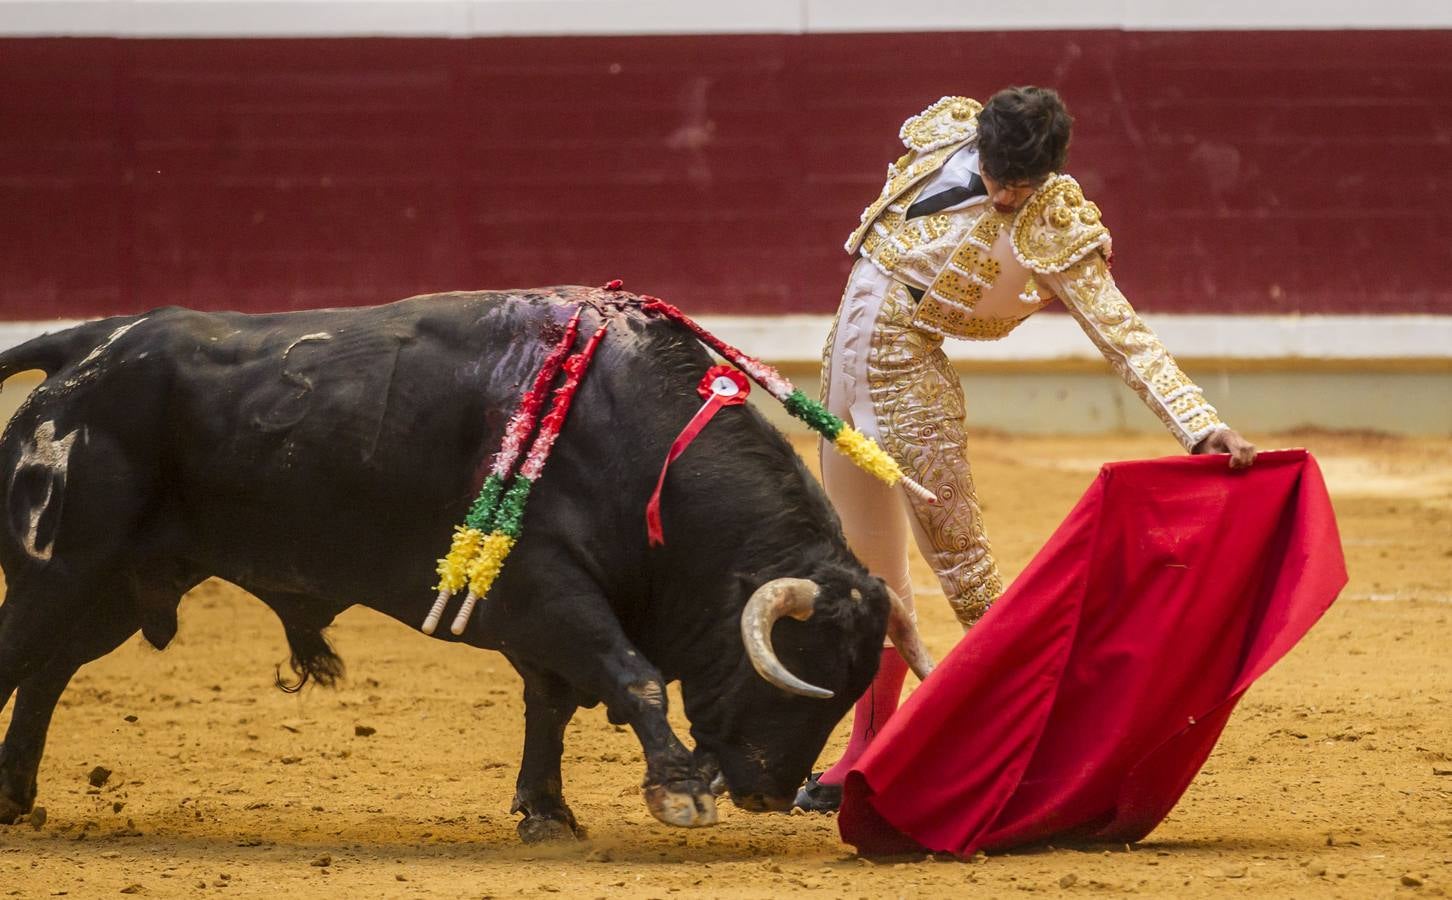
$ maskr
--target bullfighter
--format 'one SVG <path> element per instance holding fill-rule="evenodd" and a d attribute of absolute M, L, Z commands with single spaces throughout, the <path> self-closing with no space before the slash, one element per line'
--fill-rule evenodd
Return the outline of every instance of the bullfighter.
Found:
<path fill-rule="evenodd" d="M 822 453 L 822 477 L 855 554 L 898 595 L 911 602 L 907 547 L 909 529 L 965 631 L 981 617 L 1002 591 L 966 454 L 964 398 L 957 373 L 942 350 L 943 339 L 994 340 L 1005 337 L 1029 316 L 1059 300 L 1121 377 L 1191 454 L 1228 453 L 1231 467 L 1249 466 L 1256 456 L 1254 446 L 1228 427 L 1125 299 L 1110 274 L 1111 234 L 1073 177 L 1063 173 L 1073 121 L 1056 91 L 1038 86 L 1002 89 L 984 105 L 968 97 L 946 96 L 904 123 L 899 133 L 907 151 L 888 167 L 883 190 L 864 210 L 844 249 L 856 258 L 823 353 L 822 398 L 829 410 L 881 444 L 907 472 L 938 495 L 936 505 L 880 483 L 830 451 Z M 884 653 L 878 676 L 855 708 L 851 740 L 840 762 L 802 787 L 796 803 L 809 811 L 835 810 L 847 771 L 897 706 L 906 667 L 895 653 Z"/>

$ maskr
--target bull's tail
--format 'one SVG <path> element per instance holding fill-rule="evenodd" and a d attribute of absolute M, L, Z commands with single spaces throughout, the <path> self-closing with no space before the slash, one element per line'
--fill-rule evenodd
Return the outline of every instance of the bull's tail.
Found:
<path fill-rule="evenodd" d="M 56 332 L 43 334 L 0 353 L 0 383 L 21 371 L 40 370 L 49 376 L 95 349 L 116 326 L 114 318 L 86 323 Z"/>
<path fill-rule="evenodd" d="M 284 622 L 285 633 L 290 651 L 289 665 L 296 677 L 296 682 L 289 683 L 281 674 L 280 664 L 275 671 L 275 685 L 286 693 L 297 693 L 311 680 L 325 687 L 334 687 L 344 674 L 344 664 L 319 628 Z"/>

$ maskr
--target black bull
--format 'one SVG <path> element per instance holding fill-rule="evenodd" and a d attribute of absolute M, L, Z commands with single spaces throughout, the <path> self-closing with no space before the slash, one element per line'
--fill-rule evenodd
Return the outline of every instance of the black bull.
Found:
<path fill-rule="evenodd" d="M 344 608 L 360 603 L 417 628 L 431 603 L 433 574 L 523 391 L 576 303 L 602 295 L 580 287 L 533 291 L 434 295 L 366 309 L 308 311 L 256 316 L 169 309 L 82 325 L 0 353 L 0 378 L 34 367 L 49 374 L 6 427 L 0 449 L 5 492 L 0 553 L 9 591 L 0 612 L 0 710 L 15 696 L 13 718 L 0 750 L 0 822 L 13 822 L 35 804 L 37 770 L 53 708 L 74 672 L 139 631 L 159 649 L 174 637 L 181 595 L 210 575 L 230 581 L 263 600 L 282 620 L 297 675 L 329 684 L 342 668 L 322 632 Z M 738 807 L 784 809 L 834 726 L 875 674 L 891 604 L 884 588 L 850 554 L 833 511 L 786 441 L 749 406 L 721 412 L 667 477 L 662 500 L 667 545 L 649 548 L 642 513 L 672 439 L 701 403 L 695 389 L 710 357 L 678 326 L 628 310 L 614 319 L 526 512 L 523 538 L 459 641 L 501 651 L 524 679 L 525 738 L 514 806 L 526 840 L 579 831 L 561 791 L 562 738 L 574 709 L 603 702 L 612 721 L 631 725 L 645 751 L 644 799 L 657 818 L 677 826 L 714 823 L 713 779 L 720 775 Z M 744 647 L 740 620 L 763 584 L 774 591 L 765 628 L 785 669 L 832 692 L 830 700 L 793 694 L 762 679 Z M 688 750 L 667 724 L 664 683 L 679 679 L 696 750 Z M 587 336 L 601 319 L 591 308 L 581 322 Z"/>

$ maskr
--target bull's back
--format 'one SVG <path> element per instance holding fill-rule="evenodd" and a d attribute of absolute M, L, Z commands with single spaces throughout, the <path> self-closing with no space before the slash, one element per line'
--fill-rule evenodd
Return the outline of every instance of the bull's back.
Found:
<path fill-rule="evenodd" d="M 68 498 L 63 512 L 71 528 L 97 529 L 87 518 L 108 519 L 113 529 L 165 531 L 177 554 L 217 565 L 297 573 L 313 560 L 360 560 L 403 552 L 430 555 L 464 503 L 488 433 L 507 413 L 500 406 L 538 359 L 523 339 L 554 315 L 559 299 L 543 291 L 522 300 L 503 294 L 456 294 L 414 298 L 378 307 L 257 315 L 165 309 L 111 322 L 90 336 L 70 336 L 76 351 L 40 386 L 6 435 L 10 484 L 34 482 L 9 518 L 24 526 L 41 499 L 58 511 L 63 473 L 74 496 L 83 481 L 111 488 Z M 416 538 L 399 523 L 431 522 L 428 538 Z M 20 544 L 44 541 L 21 533 Z"/>
<path fill-rule="evenodd" d="M 427 296 L 371 309 L 329 310 L 260 319 L 221 317 L 207 323 L 220 331 L 175 349 L 170 431 L 188 438 L 177 450 L 173 489 L 196 514 L 195 540 L 212 549 L 267 533 L 273 558 L 362 559 L 404 551 L 425 557 L 434 556 L 468 501 L 474 478 L 522 385 L 531 376 L 540 359 L 539 341 L 530 339 L 555 314 L 550 296 L 523 303 L 498 293 Z"/>

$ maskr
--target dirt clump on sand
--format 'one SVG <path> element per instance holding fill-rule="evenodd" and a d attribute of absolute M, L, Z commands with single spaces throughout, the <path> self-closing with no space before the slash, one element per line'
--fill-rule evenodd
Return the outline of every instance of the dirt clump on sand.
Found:
<path fill-rule="evenodd" d="M 0 830 L 0 895 L 277 897 L 302 895 L 639 897 L 918 896 L 1132 892 L 1182 898 L 1245 892 L 1273 896 L 1445 896 L 1452 888 L 1452 574 L 1452 441 L 1312 433 L 1286 438 L 1251 435 L 1263 447 L 1308 444 L 1322 463 L 1336 503 L 1351 575 L 1347 591 L 1307 639 L 1247 694 L 1206 766 L 1167 821 L 1144 842 L 1131 846 L 1047 848 L 960 861 L 930 857 L 863 861 L 840 842 L 831 816 L 748 814 L 723 801 L 719 827 L 687 831 L 657 824 L 640 801 L 641 755 L 633 733 L 610 725 L 600 708 L 577 713 L 566 738 L 565 791 L 591 839 L 566 845 L 524 846 L 517 840 L 509 809 L 522 739 L 521 683 L 499 655 L 436 642 L 368 610 L 349 610 L 330 632 L 349 670 L 340 687 L 287 695 L 273 688 L 273 665 L 288 656 L 281 625 L 258 601 L 226 583 L 203 583 L 182 604 L 180 633 L 170 649 L 158 654 L 137 638 L 77 675 L 56 714 L 41 774 L 38 817 Z M 983 434 L 970 441 L 988 526 L 1007 576 L 1019 571 L 1079 497 L 1103 460 L 1166 456 L 1175 448 L 1164 438 L 1019 438 Z M 951 647 L 959 632 L 929 570 L 914 560 L 924 636 L 937 656 Z M 829 763 L 845 745 L 845 722 L 822 756 Z"/>

